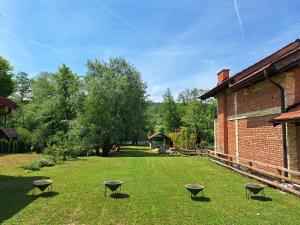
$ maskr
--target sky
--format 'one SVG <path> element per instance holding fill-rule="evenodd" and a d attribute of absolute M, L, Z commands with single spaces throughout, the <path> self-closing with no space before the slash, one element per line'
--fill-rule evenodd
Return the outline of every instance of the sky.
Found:
<path fill-rule="evenodd" d="M 32 77 L 37 76 L 41 71 L 55 72 L 61 64 L 65 63 L 78 75 L 84 76 L 87 72 L 86 63 L 88 59 L 100 59 L 107 60 L 111 57 L 122 57 L 135 66 L 147 84 L 151 101 L 161 101 L 163 93 L 169 88 L 175 96 L 186 88 L 195 88 L 210 89 L 216 85 L 217 73 L 224 68 L 230 69 L 230 76 L 234 74 L 263 58 L 280 48 L 300 37 L 300 0 L 294 0 L 156 0 L 8 0 L 0 0 L 0 55 L 9 60 L 14 67 L 14 72 L 25 71 Z"/>

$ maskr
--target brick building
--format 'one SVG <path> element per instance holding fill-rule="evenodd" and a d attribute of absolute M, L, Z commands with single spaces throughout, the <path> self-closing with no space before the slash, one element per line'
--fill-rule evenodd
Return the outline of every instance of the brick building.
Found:
<path fill-rule="evenodd" d="M 217 86 L 200 97 L 203 100 L 213 97 L 217 100 L 217 118 L 215 121 L 215 151 L 262 162 L 295 170 L 300 171 L 300 39 L 293 42 L 251 66 L 230 77 L 228 68 L 218 72 L 218 81 Z"/>

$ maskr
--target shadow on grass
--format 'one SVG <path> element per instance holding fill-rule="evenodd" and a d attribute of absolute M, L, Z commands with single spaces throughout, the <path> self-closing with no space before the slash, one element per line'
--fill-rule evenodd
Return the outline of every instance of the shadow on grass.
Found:
<path fill-rule="evenodd" d="M 254 200 L 267 202 L 268 201 L 272 201 L 272 198 L 268 197 L 260 196 L 251 196 L 251 199 Z"/>
<path fill-rule="evenodd" d="M 194 201 L 205 202 L 209 202 L 212 200 L 208 197 L 202 196 L 194 196 L 196 197 L 192 197 L 190 198 Z"/>
<path fill-rule="evenodd" d="M 131 197 L 127 194 L 125 193 L 114 193 L 109 196 L 115 199 L 123 199 Z"/>
<path fill-rule="evenodd" d="M 36 176 L 25 177 L 17 176 L 8 176 L 0 175 L 0 224 L 12 217 L 20 211 L 25 208 L 31 203 L 35 200 L 40 197 L 53 197 L 57 195 L 57 192 L 47 194 L 46 192 L 36 196 L 32 196 L 32 187 L 33 189 L 32 183 L 34 180 L 47 178 L 46 177 Z"/>
<path fill-rule="evenodd" d="M 51 191 L 47 192 L 49 191 L 45 191 L 38 194 L 32 196 L 36 198 L 42 197 L 45 198 L 49 198 L 57 196 L 59 193 L 60 192 Z"/>

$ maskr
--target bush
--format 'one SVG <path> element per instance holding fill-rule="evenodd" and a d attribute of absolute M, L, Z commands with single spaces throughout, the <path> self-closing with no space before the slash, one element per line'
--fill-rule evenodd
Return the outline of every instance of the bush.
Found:
<path fill-rule="evenodd" d="M 55 162 L 53 160 L 44 158 L 37 158 L 39 159 L 35 159 L 33 162 L 33 163 L 37 163 L 40 167 L 50 167 L 55 165 Z"/>
<path fill-rule="evenodd" d="M 207 141 L 203 140 L 202 139 L 198 146 L 200 149 L 204 149 L 209 147 L 210 145 Z"/>
<path fill-rule="evenodd" d="M 30 170 L 31 170 L 35 171 L 40 170 L 41 167 L 50 167 L 55 165 L 54 161 L 50 159 L 44 158 L 38 158 L 34 160 L 29 164 L 22 167 L 25 169 Z"/>
<path fill-rule="evenodd" d="M 171 139 L 173 143 L 173 146 L 179 149 L 184 150 L 192 150 L 196 149 L 196 145 L 197 137 L 196 133 L 191 129 L 189 128 L 181 128 L 181 131 L 178 133 L 172 133 L 168 134 Z"/>
<path fill-rule="evenodd" d="M 39 163 L 33 161 L 33 162 L 30 163 L 30 164 L 23 166 L 24 169 L 29 170 L 36 171 L 40 170 L 40 168 Z"/>

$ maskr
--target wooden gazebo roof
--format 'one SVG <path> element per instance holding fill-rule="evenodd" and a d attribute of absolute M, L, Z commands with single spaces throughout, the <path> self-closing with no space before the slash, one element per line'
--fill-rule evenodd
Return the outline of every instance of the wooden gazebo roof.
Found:
<path fill-rule="evenodd" d="M 2 133 L 6 138 L 11 139 L 11 138 L 14 139 L 18 138 L 20 135 L 15 128 L 0 128 L 0 134 Z"/>
<path fill-rule="evenodd" d="M 162 132 L 157 132 L 153 134 L 148 137 L 149 140 L 154 138 L 158 136 L 159 135 L 163 136 L 167 138 L 169 138 L 167 135 Z"/>
<path fill-rule="evenodd" d="M 2 115 L 6 115 L 10 113 L 12 109 L 16 109 L 17 108 L 17 104 L 13 101 L 5 97 L 1 96 L 0 97 L 0 109 L 7 109 L 7 111 L 5 112 L 0 112 L 0 116 Z"/>

